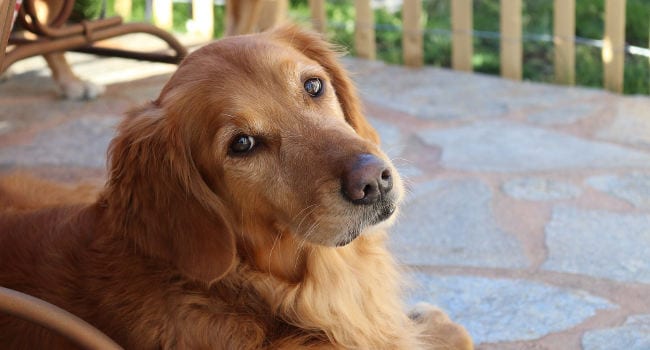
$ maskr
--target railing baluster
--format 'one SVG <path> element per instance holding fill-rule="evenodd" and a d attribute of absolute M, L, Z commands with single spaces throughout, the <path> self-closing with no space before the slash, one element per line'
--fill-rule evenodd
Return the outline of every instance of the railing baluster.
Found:
<path fill-rule="evenodd" d="M 403 56 L 405 65 L 413 67 L 420 67 L 423 63 L 423 33 L 421 25 L 422 0 L 404 0 L 403 3 L 402 13 L 403 29 L 403 37 L 402 41 L 403 45 Z"/>
<path fill-rule="evenodd" d="M 471 72 L 473 69 L 472 65 L 473 49 L 473 39 L 472 35 L 473 23 L 473 19 L 472 0 L 451 0 L 452 34 L 452 68 L 458 70 Z"/>
<path fill-rule="evenodd" d="M 575 0 L 554 0 L 554 44 L 555 56 L 554 60 L 555 80 L 558 84 L 575 85 Z"/>
<path fill-rule="evenodd" d="M 374 23 L 374 14 L 369 0 L 355 0 L 356 21 L 355 24 L 355 48 L 357 56 L 368 59 L 376 59 L 376 49 Z"/>
<path fill-rule="evenodd" d="M 208 39 L 212 38 L 214 29 L 214 15 L 213 0 L 192 0 L 192 14 L 194 26 L 193 31 L 197 35 L 202 39 Z"/>
<path fill-rule="evenodd" d="M 163 29 L 171 30 L 173 26 L 173 19 L 172 15 L 173 11 L 172 6 L 172 0 L 153 0 L 152 4 L 153 10 L 153 21 L 155 25 Z"/>
<path fill-rule="evenodd" d="M 130 0 L 115 0 L 114 6 L 114 10 L 117 15 L 121 16 L 124 20 L 128 20 L 131 18 L 132 8 L 132 1 Z"/>
<path fill-rule="evenodd" d="M 522 28 L 521 13 L 522 5 L 521 0 L 500 0 L 500 30 L 501 34 L 500 47 L 500 53 L 501 75 L 506 78 L 517 80 L 522 80 L 522 60 L 523 56 L 522 43 Z"/>
<path fill-rule="evenodd" d="M 623 78 L 625 53 L 624 49 L 625 31 L 625 0 L 605 0 L 605 31 L 603 41 L 602 57 L 604 68 L 604 87 L 608 90 L 616 92 L 623 92 Z"/>

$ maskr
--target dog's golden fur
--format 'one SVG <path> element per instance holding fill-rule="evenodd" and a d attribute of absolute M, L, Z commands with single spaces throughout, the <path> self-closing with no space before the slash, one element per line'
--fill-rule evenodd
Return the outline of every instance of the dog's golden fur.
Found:
<path fill-rule="evenodd" d="M 96 200 L 89 203 L 86 191 L 78 204 L 72 204 L 69 196 L 42 183 L 43 189 L 32 194 L 39 199 L 20 199 L 14 187 L 27 181 L 4 181 L 3 212 L 0 216 L 0 285 L 17 289 L 52 302 L 90 322 L 128 349 L 178 348 L 185 349 L 333 348 L 338 349 L 470 349 L 472 345 L 467 333 L 434 307 L 424 307 L 409 318 L 400 299 L 401 281 L 393 259 L 385 247 L 387 223 L 368 222 L 372 206 L 350 204 L 341 193 L 341 176 L 360 153 L 381 159 L 393 174 L 393 187 L 386 205 L 397 205 L 402 193 L 400 180 L 386 156 L 379 149 L 377 135 L 362 115 L 355 90 L 329 46 L 316 35 L 290 26 L 267 33 L 224 39 L 194 52 L 182 64 L 155 101 L 129 113 L 110 146 L 108 181 Z M 0 315 L 0 343 L 10 347 L 51 348 L 71 346 L 62 338 L 22 321 Z M 258 145 L 248 155 L 233 154 L 229 148 L 233 138 L 240 134 L 255 135 Z M 323 95 L 315 99 L 304 93 L 303 82 L 309 77 L 320 77 L 325 87 Z M 364 232 L 358 237 L 350 236 L 355 230 Z M 57 201 L 66 205 L 48 206 Z"/>

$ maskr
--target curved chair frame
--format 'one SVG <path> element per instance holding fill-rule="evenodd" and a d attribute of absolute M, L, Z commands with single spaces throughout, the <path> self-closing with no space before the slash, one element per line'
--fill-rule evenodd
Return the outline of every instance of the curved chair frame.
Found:
<path fill-rule="evenodd" d="M 122 348 L 107 336 L 83 320 L 60 308 L 54 305 L 29 295 L 10 289 L 0 287 L 0 311 L 40 325 L 54 331 L 70 340 L 83 348 L 90 349 L 120 350 Z"/>
<path fill-rule="evenodd" d="M 111 56 L 177 64 L 187 55 L 187 50 L 169 33 L 150 24 L 144 23 L 123 23 L 121 17 L 113 17 L 75 23 L 67 23 L 74 4 L 74 0 L 65 0 L 62 8 L 50 23 L 45 23 L 38 18 L 35 6 L 35 0 L 24 0 L 17 19 L 24 29 L 34 34 L 35 39 L 10 36 L 8 45 L 13 46 L 6 53 L 0 69 L 0 73 L 4 71 L 12 64 L 21 59 L 33 56 L 63 51 L 77 51 L 106 56 Z M 174 52 L 173 54 L 154 52 L 140 52 L 96 46 L 97 41 L 133 33 L 146 33 L 163 40 Z"/>

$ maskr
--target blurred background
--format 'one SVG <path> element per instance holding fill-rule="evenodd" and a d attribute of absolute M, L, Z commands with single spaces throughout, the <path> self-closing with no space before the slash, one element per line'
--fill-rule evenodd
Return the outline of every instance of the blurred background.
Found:
<path fill-rule="evenodd" d="M 523 0 L 521 16 L 523 47 L 523 79 L 544 82 L 554 82 L 553 1 Z M 575 0 L 575 81 L 576 85 L 598 87 L 603 86 L 602 42 L 605 26 L 605 0 Z M 650 0 L 628 0 L 620 3 L 625 3 L 625 42 L 628 46 L 625 55 L 623 92 L 627 94 L 650 94 L 650 37 Z M 471 63 L 474 71 L 499 75 L 500 11 L 500 0 L 473 0 L 472 4 L 473 10 L 473 52 Z M 442 67 L 452 67 L 452 0 L 422 0 L 421 24 L 423 32 L 423 59 L 425 64 Z M 372 0 L 377 58 L 389 63 L 403 64 L 402 40 L 403 30 L 401 0 Z M 329 0 L 324 2 L 327 21 L 326 34 L 331 40 L 344 46 L 354 55 L 355 4 L 353 0 Z M 182 33 L 192 30 L 192 4 L 190 0 L 173 0 L 173 30 Z M 125 13 L 128 20 L 139 21 L 154 21 L 151 1 L 133 0 L 130 13 Z M 308 0 L 290 0 L 289 18 L 295 22 L 310 23 L 310 10 Z M 214 5 L 215 19 L 212 37 L 219 38 L 224 36 L 225 0 L 215 0 Z M 99 3 L 94 0 L 78 0 L 78 5 L 90 17 L 99 12 Z M 115 0 L 108 0 L 108 14 L 115 14 Z"/>

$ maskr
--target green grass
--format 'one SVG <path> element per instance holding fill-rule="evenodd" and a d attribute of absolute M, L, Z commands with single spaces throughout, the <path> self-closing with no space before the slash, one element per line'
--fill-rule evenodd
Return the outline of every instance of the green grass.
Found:
<path fill-rule="evenodd" d="M 423 0 L 423 24 L 425 32 L 423 40 L 425 64 L 443 67 L 451 67 L 450 10 L 452 0 Z M 388 63 L 403 64 L 401 43 L 402 39 L 400 11 L 393 13 L 381 8 L 375 10 L 377 58 Z M 354 23 L 355 13 L 353 0 L 327 0 L 326 11 L 328 21 L 327 34 L 330 40 L 342 46 L 354 55 Z M 549 82 L 554 81 L 553 46 L 551 42 L 525 41 L 523 47 L 523 77 L 527 80 Z M 650 41 L 650 0 L 626 0 L 626 43 L 647 48 Z M 604 31 L 604 0 L 576 0 L 576 36 L 592 39 L 601 39 Z M 551 35 L 553 26 L 553 0 L 523 0 L 522 25 L 524 34 Z M 603 87 L 603 66 L 598 48 L 581 44 L 576 44 L 576 85 Z M 624 94 L 650 94 L 650 61 L 646 57 L 626 55 L 624 78 Z M 474 37 L 474 53 L 472 60 L 474 71 L 490 74 L 499 74 L 499 39 Z M 473 0 L 473 26 L 476 31 L 499 32 L 499 0 Z M 309 23 L 308 0 L 291 0 L 290 18 L 300 23 Z M 174 30 L 185 32 L 185 24 L 191 13 L 189 4 L 174 4 Z M 223 33 L 224 6 L 215 6 L 215 38 L 221 37 Z M 134 0 L 132 20 L 142 20 L 144 16 L 144 0 Z M 109 14 L 115 0 L 108 0 Z"/>

